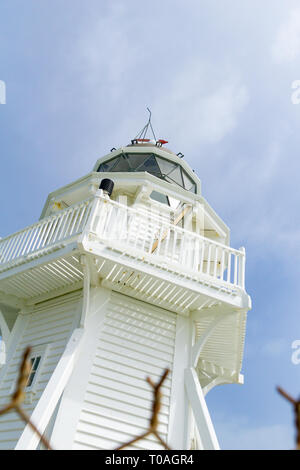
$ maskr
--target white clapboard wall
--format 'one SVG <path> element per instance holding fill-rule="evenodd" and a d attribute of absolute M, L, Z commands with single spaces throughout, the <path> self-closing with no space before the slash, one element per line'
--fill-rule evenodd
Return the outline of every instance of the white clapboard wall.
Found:
<path fill-rule="evenodd" d="M 38 380 L 35 387 L 35 392 L 32 396 L 32 402 L 23 405 L 24 410 L 30 415 L 37 403 L 55 368 L 65 348 L 67 342 L 75 326 L 76 327 L 79 320 L 81 291 L 74 293 L 62 296 L 55 299 L 38 304 L 31 313 L 24 315 L 19 320 L 19 332 L 12 345 L 12 355 L 12 359 L 7 367 L 3 371 L 3 376 L 0 385 L 0 405 L 1 409 L 9 400 L 9 397 L 13 391 L 23 353 L 26 347 L 30 345 L 34 348 L 40 346 L 48 348 L 43 362 L 39 371 Z M 19 418 L 15 412 L 11 412 L 0 417 L 0 449 L 13 449 L 17 442 L 24 428 L 24 424 Z"/>
<path fill-rule="evenodd" d="M 97 345 L 93 357 L 92 364 L 73 443 L 73 449 L 113 449 L 146 431 L 151 413 L 152 399 L 151 389 L 145 378 L 149 375 L 154 382 L 158 381 L 165 368 L 169 368 L 171 371 L 162 389 L 163 395 L 163 404 L 160 415 L 160 425 L 159 430 L 162 438 L 167 439 L 170 405 L 170 398 L 176 324 L 176 314 L 164 310 L 130 298 L 121 294 L 112 293 L 111 299 L 105 307 L 104 319 L 97 332 Z M 162 448 L 155 437 L 151 436 L 133 445 L 135 449 L 158 449 Z"/>

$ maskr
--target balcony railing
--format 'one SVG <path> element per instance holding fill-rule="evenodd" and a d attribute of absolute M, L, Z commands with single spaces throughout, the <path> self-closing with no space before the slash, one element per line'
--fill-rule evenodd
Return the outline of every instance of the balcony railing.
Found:
<path fill-rule="evenodd" d="M 93 200 L 89 199 L 77 205 L 72 206 L 40 221 L 12 235 L 0 240 L 0 271 L 4 269 L 13 262 L 21 258 L 25 258 L 30 254 L 55 245 L 58 243 L 71 238 L 81 233 L 87 222 L 91 209 Z"/>
<path fill-rule="evenodd" d="M 229 285 L 244 288 L 245 254 L 243 249 L 236 250 L 178 226 L 163 217 L 141 208 L 136 209 L 131 208 L 98 194 L 95 198 L 90 199 L 61 211 L 0 241 L 0 272 L 8 269 L 18 260 L 27 258 L 31 254 L 41 252 L 62 242 L 66 242 L 84 232 L 84 238 L 91 234 L 93 238 L 110 248 L 165 269 L 186 273 L 194 277 L 200 276 L 215 281 L 221 285 Z"/>
<path fill-rule="evenodd" d="M 239 250 L 234 249 L 177 226 L 168 221 L 163 217 L 143 209 L 134 209 L 105 198 L 98 197 L 98 202 L 93 213 L 89 231 L 106 244 L 106 245 L 149 262 L 172 270 L 172 268 L 186 272 L 192 276 L 197 275 L 218 280 L 223 284 L 229 284 L 244 289 L 245 259 L 245 252 L 243 248 Z"/>

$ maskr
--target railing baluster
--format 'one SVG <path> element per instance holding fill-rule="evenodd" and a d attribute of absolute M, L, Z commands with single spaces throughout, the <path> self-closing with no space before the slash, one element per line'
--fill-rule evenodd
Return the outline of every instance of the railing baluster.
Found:
<path fill-rule="evenodd" d="M 210 242 L 208 244 L 208 248 L 207 265 L 206 274 L 210 275 L 210 271 L 211 255 L 211 250 L 212 246 Z"/>
<path fill-rule="evenodd" d="M 31 252 L 32 250 L 33 252 L 32 247 L 35 240 L 35 237 L 39 229 L 39 225 L 38 225 L 31 231 L 30 242 L 27 249 L 25 254 L 27 254 Z"/>
<path fill-rule="evenodd" d="M 188 252 L 189 246 L 188 248 L 189 240 L 188 235 L 187 237 L 185 233 L 181 233 L 178 239 L 179 240 L 178 247 L 178 262 L 183 265 L 188 266 Z"/>
<path fill-rule="evenodd" d="M 157 256 L 161 255 L 161 245 L 163 233 L 162 227 L 160 227 L 158 235 L 158 242 L 157 247 L 155 253 Z"/>
<path fill-rule="evenodd" d="M 73 231 L 76 221 L 78 210 L 78 209 L 73 211 L 69 213 L 71 214 L 70 220 L 70 224 L 68 234 L 68 236 L 71 236 L 73 232 Z"/>
<path fill-rule="evenodd" d="M 21 234 L 17 234 L 15 238 L 12 242 L 12 243 L 9 247 L 8 252 L 7 250 L 6 256 L 4 261 L 7 262 L 8 262 L 15 257 L 12 255 L 14 255 L 15 249 L 17 245 L 19 240 L 19 235 Z"/>
<path fill-rule="evenodd" d="M 31 241 L 32 233 L 33 230 L 32 229 L 28 231 L 27 234 L 26 240 L 21 253 L 21 256 L 25 256 L 27 253 L 27 249 L 30 242 Z"/>
<path fill-rule="evenodd" d="M 200 255 L 199 272 L 200 273 L 204 272 L 203 271 L 204 258 L 205 248 L 206 243 L 202 240 Z"/>
<path fill-rule="evenodd" d="M 54 220 L 52 220 L 46 225 L 48 225 L 43 235 L 43 240 L 41 246 L 41 248 L 43 248 L 48 240 L 49 234 L 51 230 L 53 225 L 54 225 Z M 49 246 L 49 243 L 46 244 Z"/>
<path fill-rule="evenodd" d="M 7 239 L 9 240 L 4 240 L 0 246 L 1 247 L 0 256 L 0 262 L 2 261 L 3 263 L 5 253 L 9 244 L 10 242 L 11 244 L 11 239 Z"/>
<path fill-rule="evenodd" d="M 64 238 L 65 228 L 68 220 L 69 212 L 65 212 L 65 213 L 61 215 L 61 222 L 59 226 L 55 232 L 53 234 L 53 243 L 54 243 L 63 239 Z"/>
<path fill-rule="evenodd" d="M 239 258 L 239 270 L 238 283 L 241 288 L 244 288 L 245 286 L 245 249 L 246 248 L 242 247 L 238 250 L 240 251 Z"/>
<path fill-rule="evenodd" d="M 177 236 L 177 231 L 176 231 L 173 229 L 172 228 L 173 234 L 172 250 L 171 257 L 171 261 L 173 262 L 177 260 L 175 259 L 174 261 L 174 259 L 176 255 Z"/>
<path fill-rule="evenodd" d="M 238 269 L 238 258 L 236 252 L 234 255 L 234 284 L 237 285 L 237 281 Z"/>
<path fill-rule="evenodd" d="M 39 240 L 36 246 L 35 247 L 36 250 L 38 250 L 41 245 L 43 241 L 44 233 L 45 233 L 49 222 L 45 223 L 44 221 L 41 226 L 41 230 L 39 236 Z"/>
<path fill-rule="evenodd" d="M 89 217 L 91 213 L 92 208 L 92 204 L 90 202 L 86 207 L 85 211 L 84 212 L 84 216 L 82 220 L 80 229 L 77 230 L 82 231 L 83 231 L 88 221 Z M 101 217 L 101 207 L 99 211 Z"/>
<path fill-rule="evenodd" d="M 108 206 L 108 204 L 106 201 L 106 205 L 104 213 L 104 218 L 103 222 L 104 228 L 103 232 L 105 235 L 105 239 L 115 238 L 115 234 L 112 229 L 114 228 L 113 222 L 110 226 L 110 221 L 112 214 L 113 210 L 113 206 Z"/>
<path fill-rule="evenodd" d="M 135 236 L 133 238 L 135 244 L 134 247 L 138 250 L 140 250 L 141 249 L 140 244 L 140 242 L 142 238 L 142 233 L 141 235 L 142 229 L 143 227 L 141 217 L 138 222 L 137 220 Z"/>
<path fill-rule="evenodd" d="M 220 279 L 223 280 L 224 278 L 224 270 L 225 254 L 225 250 L 226 249 L 222 248 L 221 258 L 220 271 Z"/>
<path fill-rule="evenodd" d="M 62 240 L 66 239 L 69 235 L 70 231 L 70 227 L 72 223 L 72 212 L 69 211 L 65 227 L 64 228 L 64 233 L 62 233 Z"/>
<path fill-rule="evenodd" d="M 214 277 L 217 277 L 217 273 L 218 259 L 218 246 L 215 246 L 215 252 L 214 267 L 213 273 Z"/>
<path fill-rule="evenodd" d="M 77 222 L 74 228 L 75 233 L 78 233 L 80 231 L 81 223 L 83 216 L 88 209 L 86 204 L 84 204 L 80 206 L 79 212 L 79 216 L 77 220 Z"/>
<path fill-rule="evenodd" d="M 37 227 L 37 231 L 35 232 L 34 237 L 33 243 L 31 248 L 31 252 L 35 251 L 38 243 L 39 243 L 40 239 L 41 229 L 42 231 L 43 225 L 41 222 Z"/>
<path fill-rule="evenodd" d="M 14 252 L 14 257 L 18 257 L 18 255 L 20 248 L 22 244 L 22 242 L 26 232 L 25 231 L 21 233 L 18 236 L 18 241 L 15 247 Z"/>
<path fill-rule="evenodd" d="M 62 219 L 62 215 L 60 214 L 54 221 L 54 222 L 48 236 L 48 243 L 50 246 L 52 242 L 52 238 L 58 233 L 60 225 L 61 225 Z M 55 241 L 55 238 L 54 239 Z"/>
<path fill-rule="evenodd" d="M 2 254 L 2 262 L 5 263 L 9 258 L 9 253 L 13 244 L 15 243 L 15 239 L 11 238 L 13 239 L 8 240 L 8 242 L 5 249 Z"/>
<path fill-rule="evenodd" d="M 231 283 L 231 253 L 232 252 L 228 251 L 228 256 L 227 273 L 227 282 Z"/>
<path fill-rule="evenodd" d="M 97 198 L 94 204 L 96 204 L 91 206 L 88 217 L 83 223 L 86 224 L 85 229 L 89 232 L 91 232 L 100 236 L 104 236 L 105 230 L 105 221 L 107 209 L 106 205 L 98 198 Z M 101 225 L 100 223 L 101 220 Z"/>

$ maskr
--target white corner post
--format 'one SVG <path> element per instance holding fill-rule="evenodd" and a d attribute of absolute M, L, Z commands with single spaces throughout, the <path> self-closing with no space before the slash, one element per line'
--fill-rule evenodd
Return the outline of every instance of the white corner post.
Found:
<path fill-rule="evenodd" d="M 214 316 L 212 313 L 212 319 L 206 330 L 196 342 L 193 346 L 191 352 L 191 367 L 185 369 L 185 386 L 189 401 L 192 409 L 193 415 L 202 445 L 205 450 L 217 450 L 220 448 L 205 400 L 203 391 L 195 368 L 199 360 L 200 355 L 208 339 L 218 324 L 227 317 L 231 313 L 222 314 L 221 312 L 217 311 Z M 192 315 L 192 319 L 201 318 L 199 314 L 197 315 Z"/>
<path fill-rule="evenodd" d="M 173 362 L 171 397 L 170 404 L 170 413 L 168 439 L 167 441 L 170 448 L 179 450 L 183 450 L 187 448 L 191 418 L 190 406 L 186 397 L 186 393 L 184 379 L 184 370 L 188 367 L 190 359 L 190 348 L 192 333 L 191 323 L 190 318 L 181 315 L 177 315 L 175 345 L 175 350 Z"/>
<path fill-rule="evenodd" d="M 83 334 L 83 329 L 79 328 L 80 329 L 75 329 L 67 345 L 65 350 L 54 371 L 33 413 L 30 418 L 32 422 L 36 425 L 41 433 L 42 435 L 44 433 L 54 411 L 73 370 L 79 345 Z M 35 450 L 38 446 L 41 439 L 32 431 L 31 427 L 27 424 L 14 450 Z"/>
<path fill-rule="evenodd" d="M 185 370 L 185 384 L 187 393 L 191 406 L 196 424 L 198 428 L 201 438 L 201 442 L 205 450 L 218 450 L 220 449 L 216 434 L 212 422 L 201 387 L 195 369 L 192 367 Z"/>
<path fill-rule="evenodd" d="M 91 273 L 91 269 L 90 262 L 87 256 L 85 255 L 81 255 L 80 260 L 81 263 L 83 268 L 83 273 L 84 277 L 83 282 L 83 300 L 82 311 L 80 321 L 80 328 L 84 328 L 85 326 L 87 315 L 89 310 L 90 296 Z"/>
<path fill-rule="evenodd" d="M 10 331 L 8 327 L 5 319 L 0 308 L 0 337 L 1 335 L 0 342 L 0 368 L 6 361 L 6 346 L 8 343 L 10 335 Z"/>
<path fill-rule="evenodd" d="M 98 340 L 96 332 L 104 322 L 106 310 L 106 305 L 110 299 L 110 291 L 104 288 L 92 288 L 90 297 L 89 310 L 85 324 L 84 333 L 80 347 L 84 354 L 80 354 L 76 360 L 76 364 L 66 385 L 58 411 L 51 438 L 51 442 L 56 450 L 72 449 L 75 434 L 79 419 L 86 390 L 86 385 L 88 381 Z"/>

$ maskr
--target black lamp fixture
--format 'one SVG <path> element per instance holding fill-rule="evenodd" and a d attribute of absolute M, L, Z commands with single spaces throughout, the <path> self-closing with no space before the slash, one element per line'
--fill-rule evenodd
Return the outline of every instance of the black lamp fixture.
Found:
<path fill-rule="evenodd" d="M 110 179 L 102 179 L 100 183 L 99 189 L 102 189 L 108 196 L 112 196 L 111 195 L 113 191 L 114 186 L 114 182 Z"/>

